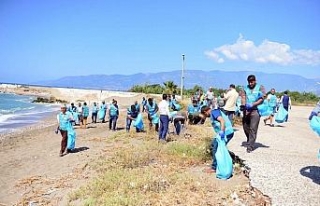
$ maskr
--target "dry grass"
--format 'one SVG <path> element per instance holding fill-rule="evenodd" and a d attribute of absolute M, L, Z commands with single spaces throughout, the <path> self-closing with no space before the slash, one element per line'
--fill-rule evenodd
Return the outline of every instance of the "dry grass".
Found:
<path fill-rule="evenodd" d="M 75 201 L 80 200 L 86 205 L 173 205 L 177 202 L 185 202 L 185 195 L 177 197 L 172 199 L 172 194 L 175 194 L 178 188 L 181 192 L 186 192 L 185 187 L 190 187 L 198 191 L 196 181 L 200 182 L 188 172 L 188 168 L 192 165 L 202 165 L 208 158 L 206 145 L 198 144 L 202 141 L 195 139 L 191 141 L 182 139 L 182 140 L 163 145 L 158 143 L 154 136 L 154 131 L 148 131 L 144 133 L 132 134 L 131 132 L 127 134 L 115 134 L 111 139 L 122 141 L 122 147 L 117 149 L 113 156 L 107 159 L 103 157 L 93 166 L 101 175 L 88 185 L 71 194 L 70 195 L 70 205 Z M 131 137 L 131 142 L 126 142 L 127 137 Z"/>
<path fill-rule="evenodd" d="M 187 128 L 192 138 L 176 137 L 176 141 L 165 144 L 159 144 L 156 138 L 156 132 L 147 130 L 145 133 L 125 132 L 116 134 L 108 140 L 113 141 L 118 141 L 119 146 L 112 156 L 108 155 L 102 156 L 95 162 L 93 168 L 97 171 L 99 175 L 87 185 L 70 194 L 69 195 L 69 205 L 78 205 L 79 201 L 83 205 L 147 205 L 215 205 L 232 204 L 234 199 L 231 194 L 235 192 L 241 194 L 248 194 L 243 185 L 229 186 L 227 191 L 221 189 L 226 186 L 213 176 L 202 173 L 202 169 L 207 162 L 211 160 L 209 148 L 212 136 L 212 129 L 207 122 L 204 126 L 191 125 Z M 239 177 L 243 176 L 240 167 L 235 171 L 234 175 Z M 251 201 L 254 198 L 246 198 Z M 222 184 L 222 188 L 218 185 Z"/>

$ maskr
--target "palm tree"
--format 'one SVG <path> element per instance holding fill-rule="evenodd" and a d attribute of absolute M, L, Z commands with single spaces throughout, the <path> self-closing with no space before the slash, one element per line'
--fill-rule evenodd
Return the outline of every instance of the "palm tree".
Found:
<path fill-rule="evenodd" d="M 178 86 L 176 84 L 175 85 L 173 81 L 168 81 L 163 83 L 165 87 L 165 92 L 169 94 L 176 94 L 176 91 Z"/>

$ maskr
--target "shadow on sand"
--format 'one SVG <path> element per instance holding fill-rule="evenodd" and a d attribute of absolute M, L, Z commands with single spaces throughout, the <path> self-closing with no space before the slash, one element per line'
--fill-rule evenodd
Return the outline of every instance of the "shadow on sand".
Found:
<path fill-rule="evenodd" d="M 300 170 L 300 174 L 303 176 L 310 178 L 313 182 L 319 185 L 320 185 L 320 167 L 318 166 L 308 166 L 306 167 L 305 167 Z"/>
<path fill-rule="evenodd" d="M 275 127 L 279 127 L 284 128 L 286 126 L 277 124 L 276 123 Z"/>
<path fill-rule="evenodd" d="M 285 126 L 281 124 L 282 125 L 278 124 L 274 124 L 274 126 L 273 126 L 269 123 L 268 123 L 263 126 L 276 127 L 284 128 Z"/>
<path fill-rule="evenodd" d="M 125 127 L 117 127 L 116 131 L 117 130 L 118 131 L 125 130 Z"/>
<path fill-rule="evenodd" d="M 268 148 L 270 147 L 261 143 L 256 142 L 254 145 L 253 151 L 254 150 L 255 150 L 259 148 Z M 241 146 L 243 147 L 247 147 L 248 145 L 248 143 L 246 142 L 242 142 Z"/>
<path fill-rule="evenodd" d="M 71 153 L 76 153 L 84 151 L 89 149 L 89 147 L 83 146 L 85 147 L 80 147 L 73 149 Z"/>
<path fill-rule="evenodd" d="M 97 128 L 97 126 L 87 126 L 87 129 L 90 129 Z"/>

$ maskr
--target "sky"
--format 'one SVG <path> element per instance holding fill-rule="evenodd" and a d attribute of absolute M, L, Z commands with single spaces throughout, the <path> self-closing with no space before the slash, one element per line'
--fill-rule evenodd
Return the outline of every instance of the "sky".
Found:
<path fill-rule="evenodd" d="M 181 70 L 183 65 L 185 70 L 198 70 L 251 71 L 271 73 L 282 73 L 295 74 L 310 78 L 320 78 L 320 0 L 243 0 L 239 1 L 225 0 L 199 0 L 195 1 L 171 0 L 116 0 L 0 0 L 0 82 L 28 83 L 46 80 L 52 80 L 67 76 L 89 75 L 96 74 L 122 74 L 127 75 L 139 73 L 152 73 Z M 182 55 L 185 55 L 185 62 L 182 61 Z"/>

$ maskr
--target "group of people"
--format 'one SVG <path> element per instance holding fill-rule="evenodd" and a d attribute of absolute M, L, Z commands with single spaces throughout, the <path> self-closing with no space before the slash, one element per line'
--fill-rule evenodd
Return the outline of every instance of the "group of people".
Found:
<path fill-rule="evenodd" d="M 265 124 L 270 120 L 270 126 L 274 127 L 274 117 L 279 109 L 279 105 L 287 111 L 291 108 L 291 100 L 287 92 L 280 98 L 275 95 L 275 90 L 273 87 L 267 95 L 264 87 L 258 83 L 254 74 L 247 77 L 247 85 L 243 87 L 241 91 L 237 92 L 234 84 L 230 84 L 229 89 L 223 94 L 219 95 L 219 99 L 215 98 L 211 87 L 204 96 L 202 91 L 197 91 L 197 93 L 191 97 L 191 104 L 189 104 L 185 112 L 180 111 L 181 107 L 174 95 L 162 94 L 162 100 L 158 103 L 152 98 L 143 98 L 141 103 L 142 109 L 140 108 L 140 104 L 136 101 L 128 107 L 126 118 L 126 131 L 129 132 L 132 122 L 137 132 L 144 132 L 144 127 L 142 115 L 146 112 L 149 123 L 149 129 L 154 128 L 158 133 L 159 142 L 163 143 L 167 142 L 167 138 L 169 123 L 173 122 L 176 134 L 181 133 L 181 126 L 187 123 L 192 124 L 203 124 L 207 118 L 210 118 L 212 126 L 216 134 L 227 144 L 234 137 L 233 120 L 235 115 L 241 114 L 243 128 L 246 138 L 246 149 L 247 153 L 251 153 L 255 148 L 256 138 L 261 116 L 266 116 L 263 120 Z M 62 138 L 60 155 L 70 152 L 68 141 L 68 132 L 71 131 L 69 122 L 73 122 L 77 118 L 85 124 L 89 113 L 86 103 L 84 102 L 82 107 L 80 103 L 77 108 L 72 103 L 68 110 L 65 106 L 61 108 L 61 112 L 58 116 L 59 128 Z M 107 107 L 103 101 L 99 109 L 95 102 L 92 109 L 92 122 L 96 123 L 97 115 L 102 122 L 105 122 L 105 115 L 109 110 L 109 129 L 116 130 L 116 124 L 119 114 L 119 109 L 117 105 L 117 101 L 113 100 L 111 104 Z M 212 139 L 212 166 L 205 171 L 207 172 L 215 172 L 217 167 L 216 153 L 219 146 L 216 138 Z M 320 116 L 320 101 L 310 115 L 309 119 L 311 120 L 316 116 Z M 268 115 L 262 114 L 262 105 L 267 105 L 269 111 Z M 288 121 L 288 114 L 284 119 Z"/>
<path fill-rule="evenodd" d="M 126 123 L 126 131 L 129 133 L 132 122 L 134 122 L 134 127 L 136 128 L 136 132 L 144 132 L 144 127 L 142 113 L 146 113 L 148 118 L 150 130 L 154 127 L 159 134 L 159 142 L 166 142 L 166 138 L 169 126 L 169 122 L 173 122 L 175 128 L 176 134 L 180 135 L 181 128 L 181 124 L 184 124 L 186 119 L 184 115 L 178 112 L 181 108 L 176 99 L 175 100 L 175 95 L 171 95 L 163 94 L 162 100 L 159 104 L 152 98 L 145 99 L 145 96 L 141 103 L 142 107 L 142 111 L 137 100 L 127 108 Z M 75 135 L 73 128 L 74 125 L 80 125 L 80 127 L 85 129 L 88 123 L 87 120 L 91 112 L 92 123 L 96 123 L 99 121 L 105 124 L 107 113 L 109 118 L 109 130 L 116 131 L 117 129 L 117 123 L 119 116 L 119 108 L 116 100 L 114 99 L 107 105 L 104 100 L 99 107 L 95 101 L 91 109 L 88 107 L 86 101 L 82 104 L 79 102 L 77 107 L 72 102 L 68 108 L 66 104 L 61 107 L 61 112 L 57 115 L 58 125 L 57 134 L 59 130 L 62 137 L 60 154 L 58 155 L 63 156 L 71 152 L 74 148 L 67 142 L 74 141 Z"/>
<path fill-rule="evenodd" d="M 239 93 L 235 90 L 235 86 L 231 84 L 228 91 L 221 96 L 222 103 L 216 105 L 208 104 L 208 101 L 192 98 L 192 104 L 188 106 L 187 114 L 190 122 L 194 124 L 200 124 L 204 122 L 206 118 L 210 118 L 213 127 L 216 134 L 218 134 L 220 138 L 224 140 L 226 145 L 234 137 L 233 122 L 233 118 L 236 113 L 241 113 L 243 129 L 246 137 L 246 144 L 245 144 L 247 153 L 251 153 L 255 148 L 255 144 L 257 137 L 258 128 L 261 116 L 266 116 L 261 114 L 261 104 L 266 103 L 269 112 L 267 118 L 264 119 L 265 124 L 268 119 L 271 126 L 274 126 L 273 119 L 280 105 L 287 111 L 291 106 L 291 100 L 286 91 L 280 99 L 275 96 L 275 89 L 271 89 L 270 93 L 267 95 L 263 86 L 257 83 L 255 75 L 250 75 L 246 78 L 248 83 Z M 212 141 L 212 164 L 210 168 L 206 169 L 206 172 L 216 172 L 217 165 L 216 154 L 218 147 L 218 142 L 215 136 Z M 285 118 L 286 122 L 288 119 L 288 113 Z"/>
<path fill-rule="evenodd" d="M 233 122 L 233 118 L 237 111 L 239 101 L 239 94 L 236 90 L 236 88 L 234 84 L 230 84 L 229 88 L 226 92 L 221 94 L 216 98 L 215 97 L 211 87 L 209 89 L 206 94 L 207 95 L 203 95 L 203 92 L 200 90 L 195 93 L 196 94 L 192 96 L 191 100 L 191 104 L 188 105 L 187 112 L 187 116 L 190 124 L 196 124 L 200 123 L 203 124 L 204 120 L 201 115 L 201 108 L 205 107 L 206 106 L 210 107 L 212 109 L 216 109 L 218 108 L 225 113 L 231 122 L 232 124 Z"/>
<path fill-rule="evenodd" d="M 69 107 L 67 107 L 67 111 L 71 113 L 73 117 L 72 124 L 75 125 L 80 125 L 80 128 L 82 128 L 86 129 L 87 127 L 89 115 L 91 112 L 91 117 L 92 123 L 97 123 L 99 120 L 101 123 L 105 123 L 107 114 L 108 112 L 109 118 L 109 129 L 115 130 L 116 126 L 116 124 L 119 114 L 119 110 L 117 102 L 117 100 L 113 99 L 108 106 L 103 100 L 100 106 L 95 102 L 94 101 L 91 110 L 85 101 L 83 104 L 80 101 L 76 107 L 74 104 L 75 103 L 71 103 Z"/>
<path fill-rule="evenodd" d="M 143 109 L 147 114 L 147 116 L 149 123 L 149 130 L 154 126 L 156 131 L 158 132 L 159 141 L 164 144 L 167 140 L 166 136 L 169 130 L 169 122 L 173 122 L 176 134 L 179 135 L 181 131 L 181 126 L 186 123 L 186 117 L 184 113 L 180 112 L 181 106 L 176 99 L 174 93 L 173 95 L 167 94 L 162 94 L 162 99 L 158 104 L 153 98 L 143 99 L 142 103 Z"/>
<path fill-rule="evenodd" d="M 224 140 L 226 144 L 233 138 L 234 134 L 233 123 L 233 119 L 235 114 L 237 110 L 237 106 L 239 95 L 234 84 L 230 84 L 229 88 L 226 93 L 220 94 L 216 99 L 211 86 L 204 96 L 202 90 L 199 90 L 192 96 L 191 101 L 192 103 L 188 105 L 187 111 L 187 115 L 189 124 L 203 124 L 206 120 L 206 118 L 210 118 L 212 126 L 216 134 L 219 134 L 220 138 Z M 214 137 L 211 144 L 212 150 L 212 166 L 204 171 L 210 173 L 216 172 L 217 166 L 217 162 L 216 155 L 218 148 L 218 140 Z"/>

